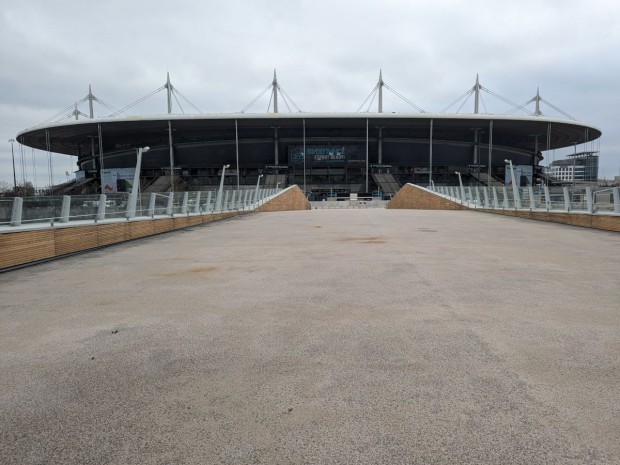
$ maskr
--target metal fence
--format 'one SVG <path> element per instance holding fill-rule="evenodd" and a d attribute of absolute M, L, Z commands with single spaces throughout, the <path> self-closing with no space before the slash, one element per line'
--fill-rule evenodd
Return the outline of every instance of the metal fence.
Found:
<path fill-rule="evenodd" d="M 595 214 L 620 214 L 620 188 L 569 187 L 530 186 L 524 187 L 502 186 L 503 187 L 471 186 L 431 186 L 430 190 L 445 197 L 458 202 L 471 208 L 506 209 L 570 212 L 577 212 Z"/>
<path fill-rule="evenodd" d="M 219 212 L 252 210 L 279 192 L 282 189 L 262 189 L 249 188 L 237 190 L 154 193 L 137 194 L 119 193 L 94 195 L 17 197 L 0 199 L 0 227 L 25 225 L 65 223 L 78 221 L 93 222 L 116 219 L 199 214 Z"/>

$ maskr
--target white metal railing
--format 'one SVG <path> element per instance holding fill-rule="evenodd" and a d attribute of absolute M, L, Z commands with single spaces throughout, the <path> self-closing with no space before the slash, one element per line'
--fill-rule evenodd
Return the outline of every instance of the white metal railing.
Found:
<path fill-rule="evenodd" d="M 516 188 L 504 186 L 500 187 L 492 186 L 433 186 L 428 189 L 439 195 L 472 208 L 503 209 L 510 209 L 536 211 L 577 212 L 595 214 L 620 214 L 620 188 L 571 187 L 528 186 Z"/>
<path fill-rule="evenodd" d="M 20 226 L 43 224 L 69 223 L 78 221 L 95 223 L 99 221 L 185 215 L 252 210 L 282 191 L 282 189 L 261 189 L 250 188 L 237 190 L 157 193 L 144 193 L 135 195 L 128 193 L 120 193 L 93 195 L 16 197 L 0 199 L 0 227 Z"/>

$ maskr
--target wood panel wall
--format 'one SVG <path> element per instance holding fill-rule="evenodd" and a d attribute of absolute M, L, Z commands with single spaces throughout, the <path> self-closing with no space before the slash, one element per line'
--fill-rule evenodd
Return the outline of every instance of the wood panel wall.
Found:
<path fill-rule="evenodd" d="M 86 225 L 74 225 L 47 227 L 37 230 L 0 232 L 0 269 L 8 268 L 47 259 L 126 241 L 159 234 L 178 229 L 250 213 L 251 212 L 226 212 L 215 214 L 209 214 L 158 219 L 140 219 L 132 221 Z"/>

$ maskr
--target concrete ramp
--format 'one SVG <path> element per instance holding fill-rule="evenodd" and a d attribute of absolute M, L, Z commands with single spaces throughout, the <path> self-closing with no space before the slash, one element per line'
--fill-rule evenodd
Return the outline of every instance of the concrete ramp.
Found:
<path fill-rule="evenodd" d="M 297 210 L 311 210 L 310 202 L 306 198 L 301 189 L 296 184 L 282 191 L 277 195 L 255 209 L 255 211 L 260 212 L 294 211 Z"/>
<path fill-rule="evenodd" d="M 411 184 L 407 184 L 401 188 L 393 199 L 388 203 L 386 208 L 391 209 L 412 209 L 435 210 L 466 210 L 467 208 L 460 204 L 440 196 L 425 188 Z"/>

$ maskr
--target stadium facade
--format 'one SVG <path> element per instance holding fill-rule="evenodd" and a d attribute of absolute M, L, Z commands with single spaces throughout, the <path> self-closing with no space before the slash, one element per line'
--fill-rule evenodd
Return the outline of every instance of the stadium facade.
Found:
<path fill-rule="evenodd" d="M 136 148 L 150 146 L 150 151 L 142 159 L 141 176 L 143 185 L 162 177 L 175 178 L 176 189 L 200 190 L 219 185 L 223 165 L 230 165 L 225 180 L 226 185 L 254 185 L 262 173 L 266 186 L 298 184 L 315 198 L 335 193 L 389 191 L 391 186 L 408 182 L 446 184 L 458 184 L 457 171 L 466 175 L 469 182 L 488 184 L 505 179 L 506 160 L 511 160 L 514 165 L 531 166 L 534 173 L 541 173 L 542 151 L 569 147 L 594 140 L 602 136 L 599 129 L 587 123 L 544 116 L 538 111 L 532 116 L 514 116 L 487 114 L 476 113 L 384 113 L 380 104 L 378 113 L 277 113 L 278 84 L 274 76 L 274 113 L 259 114 L 243 113 L 178 115 L 171 113 L 170 85 L 168 115 L 75 120 L 61 123 L 51 123 L 23 131 L 16 137 L 21 144 L 45 151 L 77 156 L 79 169 L 85 178 L 97 182 L 104 170 L 130 170 L 136 166 Z"/>

